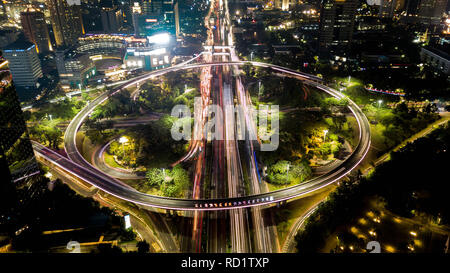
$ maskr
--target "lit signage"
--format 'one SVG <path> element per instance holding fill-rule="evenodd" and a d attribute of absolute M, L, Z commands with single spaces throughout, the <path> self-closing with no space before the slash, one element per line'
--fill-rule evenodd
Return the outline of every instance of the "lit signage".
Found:
<path fill-rule="evenodd" d="M 158 48 L 158 49 L 147 51 L 128 51 L 130 52 L 134 52 L 133 56 L 144 56 L 157 55 L 161 55 L 166 53 L 166 48 Z"/>
<path fill-rule="evenodd" d="M 144 21 L 149 22 L 156 22 L 159 20 L 155 19 L 147 19 Z"/>
<path fill-rule="evenodd" d="M 150 36 L 147 37 L 149 43 L 156 44 L 166 44 L 170 42 L 170 35 L 167 33 L 160 33 L 162 34 L 157 34 Z"/>
<path fill-rule="evenodd" d="M 125 224 L 125 229 L 127 229 L 131 227 L 130 217 L 131 216 L 127 214 L 127 215 L 124 216 Z"/>

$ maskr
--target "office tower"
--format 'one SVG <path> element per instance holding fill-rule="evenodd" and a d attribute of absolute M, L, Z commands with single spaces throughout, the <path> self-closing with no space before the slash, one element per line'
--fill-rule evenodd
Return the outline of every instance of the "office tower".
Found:
<path fill-rule="evenodd" d="M 174 1 L 172 0 L 162 1 L 164 0 L 155 0 L 151 1 L 147 0 L 142 3 L 141 7 L 138 3 L 134 3 L 133 10 L 133 23 L 135 31 L 135 36 L 147 36 L 155 34 L 161 32 L 168 32 L 175 35 L 176 31 L 175 15 L 174 8 Z"/>
<path fill-rule="evenodd" d="M 131 26 L 133 25 L 132 14 L 132 8 L 129 2 L 118 2 L 119 7 L 122 11 L 123 21 L 123 25 L 126 26 Z"/>
<path fill-rule="evenodd" d="M 144 0 L 142 6 L 142 10 L 143 14 L 149 15 L 153 15 L 158 16 L 163 12 L 163 0 Z"/>
<path fill-rule="evenodd" d="M 175 0 L 174 5 L 174 13 L 175 27 L 176 37 L 180 37 L 181 35 L 180 19 L 179 8 L 179 1 L 177 0 Z"/>
<path fill-rule="evenodd" d="M 397 11 L 401 11 L 405 8 L 406 0 L 396 0 L 395 9 Z"/>
<path fill-rule="evenodd" d="M 138 36 L 139 34 L 139 18 L 142 13 L 142 9 L 138 2 L 134 2 L 133 4 L 132 11 L 132 21 L 134 29 L 135 36 Z"/>
<path fill-rule="evenodd" d="M 122 27 L 123 21 L 122 11 L 120 9 L 114 8 L 102 8 L 101 13 L 101 19 L 103 27 L 103 30 L 107 33 L 118 33 L 119 29 Z"/>
<path fill-rule="evenodd" d="M 380 2 L 379 13 L 379 17 L 382 18 L 392 18 L 394 14 L 394 10 L 395 10 L 397 4 L 397 0 L 381 0 Z"/>
<path fill-rule="evenodd" d="M 62 49 L 55 52 L 56 60 L 56 64 L 60 79 L 61 86 L 65 89 L 80 89 L 86 86 L 89 81 L 96 73 L 96 69 L 94 64 L 92 60 L 90 59 L 88 54 L 79 53 L 72 49 Z"/>
<path fill-rule="evenodd" d="M 420 0 L 406 0 L 405 10 L 406 14 L 406 15 L 411 16 L 416 15 L 418 10 L 418 5 L 419 7 Z"/>
<path fill-rule="evenodd" d="M 274 1 L 274 6 L 282 10 L 288 10 L 292 8 L 298 1 L 294 0 L 278 0 Z"/>
<path fill-rule="evenodd" d="M 45 184 L 38 165 L 35 159 L 33 150 L 31 145 L 18 98 L 14 85 L 9 79 L 9 73 L 3 73 L 1 80 L 9 83 L 0 87 L 0 172 L 2 176 L 0 180 L 0 226 L 3 232 L 10 232 L 15 230 L 20 222 L 18 218 L 25 213 L 29 205 L 45 188 Z"/>
<path fill-rule="evenodd" d="M 322 5 L 319 32 L 319 52 L 321 55 L 329 53 L 334 54 L 345 54 L 351 43 L 355 18 L 355 15 L 358 4 L 358 0 L 325 0 Z"/>
<path fill-rule="evenodd" d="M 4 48 L 3 53 L 4 57 L 9 61 L 9 65 L 15 85 L 19 87 L 32 88 L 38 87 L 37 83 L 38 79 L 43 77 L 43 75 L 40 61 L 37 54 L 36 47 L 33 43 L 18 40 Z"/>
<path fill-rule="evenodd" d="M 419 22 L 425 24 L 435 24 L 433 25 L 439 24 L 446 10 L 448 0 L 421 0 L 418 6 L 418 11 L 417 13 Z"/>
<path fill-rule="evenodd" d="M 28 41 L 33 43 L 36 45 L 36 49 L 38 53 L 47 52 L 52 51 L 52 47 L 49 32 L 45 21 L 44 14 L 41 12 L 32 8 L 28 8 L 20 14 L 21 18 L 21 21 L 24 33 Z"/>
<path fill-rule="evenodd" d="M 0 4 L 0 20 L 5 20 L 9 17 L 8 16 L 6 8 L 6 3 L 3 1 L 1 1 Z"/>
<path fill-rule="evenodd" d="M 174 34 L 176 33 L 176 27 L 175 8 L 175 0 L 165 0 L 167 1 L 163 1 L 163 19 L 166 29 L 166 31 L 171 33 Z"/>
<path fill-rule="evenodd" d="M 58 47 L 61 46 L 68 46 L 72 45 L 76 43 L 78 37 L 82 36 L 85 33 L 83 25 L 81 10 L 81 5 L 75 0 L 46 0 L 47 6 L 50 11 L 51 20 L 56 43 Z"/>

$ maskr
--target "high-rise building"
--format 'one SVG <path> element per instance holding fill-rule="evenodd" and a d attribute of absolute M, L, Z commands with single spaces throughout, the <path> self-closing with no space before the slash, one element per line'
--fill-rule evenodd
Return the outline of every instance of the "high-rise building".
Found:
<path fill-rule="evenodd" d="M 52 47 L 49 33 L 46 22 L 45 23 L 44 13 L 41 12 L 32 8 L 28 8 L 24 11 L 20 13 L 21 21 L 24 33 L 28 41 L 33 43 L 36 45 L 36 49 L 38 53 L 47 52 L 52 51 Z"/>
<path fill-rule="evenodd" d="M 125 27 L 134 25 L 133 24 L 132 15 L 132 4 L 129 2 L 118 2 L 118 9 L 119 7 L 122 11 L 123 20 L 123 24 Z"/>
<path fill-rule="evenodd" d="M 132 11 L 132 20 L 135 36 L 138 36 L 139 34 L 139 18 L 142 13 L 142 9 L 139 3 L 138 2 L 134 2 L 133 4 Z"/>
<path fill-rule="evenodd" d="M 9 79 L 9 73 L 2 73 L 1 78 L 2 85 L 0 88 L 0 172 L 2 176 L 0 180 L 0 223 L 1 231 L 13 231 L 19 223 L 19 218 L 22 213 L 26 211 L 27 207 L 45 188 L 39 167 L 36 161 L 23 117 L 17 94 L 14 85 Z"/>
<path fill-rule="evenodd" d="M 88 54 L 80 53 L 73 49 L 62 49 L 56 51 L 56 64 L 59 75 L 61 85 L 65 89 L 80 89 L 83 87 L 85 87 L 90 79 L 95 76 L 96 72 L 96 68 L 92 60 L 90 59 Z"/>
<path fill-rule="evenodd" d="M 321 55 L 328 53 L 335 54 L 345 54 L 351 43 L 353 32 L 356 11 L 358 3 L 358 0 L 324 0 L 321 11 L 319 31 L 319 51 Z"/>
<path fill-rule="evenodd" d="M 176 31 L 175 15 L 174 8 L 174 0 L 154 0 L 152 1 L 146 0 L 140 5 L 134 2 L 133 11 L 133 24 L 135 31 L 135 36 L 147 36 L 155 34 L 161 32 L 168 32 L 175 35 Z"/>
<path fill-rule="evenodd" d="M 21 87 L 30 88 L 34 88 L 38 87 L 37 83 L 38 79 L 43 77 L 43 75 L 40 61 L 37 54 L 36 47 L 33 43 L 18 40 L 4 48 L 3 53 L 4 57 L 9 61 L 9 65 L 10 69 L 15 85 Z"/>
<path fill-rule="evenodd" d="M 122 11 L 120 9 L 114 8 L 102 8 L 101 13 L 101 17 L 103 28 L 103 30 L 107 33 L 118 33 L 119 29 L 122 27 L 123 21 Z"/>
<path fill-rule="evenodd" d="M 274 6 L 282 10 L 287 10 L 291 9 L 294 5 L 298 3 L 298 1 L 296 0 L 275 0 L 274 2 Z"/>
<path fill-rule="evenodd" d="M 177 20 L 179 24 L 179 31 L 184 35 L 191 35 L 195 36 L 199 35 L 203 35 L 206 33 L 206 29 L 204 25 L 204 16 L 206 16 L 207 8 L 205 8 L 204 1 L 190 0 L 185 0 L 181 1 L 177 1 L 178 16 Z"/>
<path fill-rule="evenodd" d="M 379 15 L 379 17 L 384 18 L 392 18 L 397 5 L 397 0 L 380 0 Z"/>
<path fill-rule="evenodd" d="M 419 22 L 425 24 L 439 24 L 446 10 L 448 0 L 421 0 L 418 6 L 418 11 L 417 13 Z"/>
<path fill-rule="evenodd" d="M 163 5 L 164 1 L 162 0 L 144 0 L 142 6 L 142 10 L 144 14 L 149 15 L 154 15 L 158 16 L 162 14 L 163 10 Z M 171 2 L 170 0 L 168 1 Z"/>
<path fill-rule="evenodd" d="M 180 17 L 179 10 L 179 1 L 177 0 L 175 0 L 174 5 L 174 13 L 175 27 L 176 37 L 180 37 L 181 35 Z"/>
<path fill-rule="evenodd" d="M 55 39 L 57 46 L 68 46 L 72 45 L 76 43 L 78 37 L 82 36 L 85 33 L 82 18 L 80 1 L 72 0 L 46 0 L 47 6 L 50 11 L 52 26 Z"/>

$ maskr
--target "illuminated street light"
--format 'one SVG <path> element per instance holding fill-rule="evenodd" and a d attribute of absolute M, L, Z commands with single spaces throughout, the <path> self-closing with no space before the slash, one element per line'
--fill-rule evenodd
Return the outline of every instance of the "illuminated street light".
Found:
<path fill-rule="evenodd" d="M 253 56 L 254 52 L 252 51 L 250 55 L 251 59 L 251 62 L 253 60 Z"/>
<path fill-rule="evenodd" d="M 325 129 L 323 132 L 324 132 L 324 141 L 325 143 L 327 132 L 328 134 L 328 130 Z"/>
<path fill-rule="evenodd" d="M 288 162 L 287 166 L 287 170 L 286 181 L 288 181 L 289 167 L 290 169 L 290 163 Z"/>
<path fill-rule="evenodd" d="M 382 101 L 383 100 L 378 100 L 379 109 L 381 107 Z"/>
<path fill-rule="evenodd" d="M 260 98 L 261 86 L 261 81 L 258 81 L 258 102 Z"/>
<path fill-rule="evenodd" d="M 119 141 L 122 145 L 123 151 L 123 157 L 125 157 L 125 155 L 124 144 L 128 142 L 128 138 L 124 136 L 122 136 L 119 140 Z"/>

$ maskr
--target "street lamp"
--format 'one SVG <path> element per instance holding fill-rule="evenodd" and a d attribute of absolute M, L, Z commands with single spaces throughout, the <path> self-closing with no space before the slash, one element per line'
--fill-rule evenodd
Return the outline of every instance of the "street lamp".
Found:
<path fill-rule="evenodd" d="M 324 141 L 325 143 L 327 132 L 328 134 L 328 130 L 325 129 L 323 132 L 324 132 Z"/>
<path fill-rule="evenodd" d="M 250 55 L 251 59 L 251 62 L 253 60 L 253 56 L 254 52 L 252 51 Z"/>
<path fill-rule="evenodd" d="M 383 100 L 378 100 L 378 102 L 379 108 L 380 108 L 382 101 Z"/>
<path fill-rule="evenodd" d="M 124 144 L 128 142 L 128 138 L 124 136 L 123 136 L 119 139 L 119 143 L 123 144 L 122 145 L 123 151 L 123 157 L 125 157 L 125 155 Z"/>
<path fill-rule="evenodd" d="M 261 81 L 258 81 L 258 102 L 260 98 L 261 86 Z"/>
<path fill-rule="evenodd" d="M 288 177 L 290 165 L 290 162 L 288 162 L 287 166 L 287 170 L 286 181 L 288 181 Z"/>

